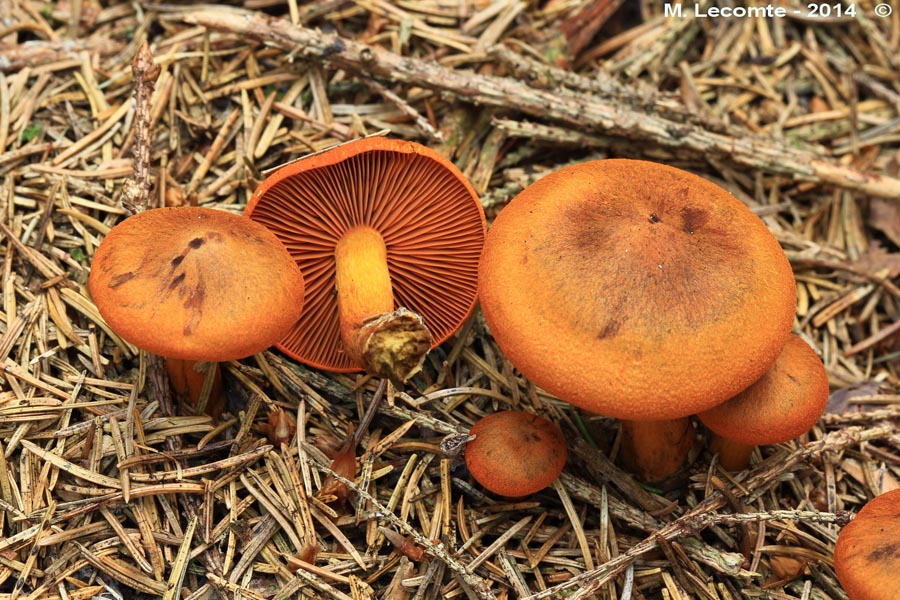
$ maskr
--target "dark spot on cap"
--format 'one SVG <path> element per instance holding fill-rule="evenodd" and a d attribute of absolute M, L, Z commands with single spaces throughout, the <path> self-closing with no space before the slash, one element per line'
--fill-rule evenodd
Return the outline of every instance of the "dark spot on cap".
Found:
<path fill-rule="evenodd" d="M 680 197 L 688 193 L 681 189 L 661 189 L 652 203 L 646 199 L 655 191 L 648 185 L 618 198 L 611 191 L 599 190 L 566 207 L 558 219 L 548 224 L 554 233 L 535 237 L 527 253 L 532 261 L 569 300 L 559 308 L 559 314 L 596 338 L 621 339 L 626 329 L 641 329 L 654 338 L 670 335 L 663 324 L 667 323 L 681 334 L 721 318 L 722 313 L 743 305 L 747 286 L 742 279 L 745 274 L 750 282 L 755 265 L 741 239 L 732 237 L 727 231 L 727 210 L 718 215 L 699 200 L 695 202 Z M 734 272 L 734 281 L 723 276 L 728 272 Z"/>
<path fill-rule="evenodd" d="M 205 241 L 202 237 L 192 239 L 189 243 L 189 246 L 194 249 L 198 249 L 199 248 L 203 245 Z"/>
<path fill-rule="evenodd" d="M 892 543 L 887 543 L 875 549 L 868 554 L 868 560 L 871 562 L 880 562 L 900 559 L 900 541 Z"/>
<path fill-rule="evenodd" d="M 612 318 L 606 322 L 602 329 L 597 335 L 597 339 L 605 339 L 615 337 L 619 332 L 623 323 L 621 319 Z"/>
<path fill-rule="evenodd" d="M 649 217 L 649 222 L 652 223 L 659 223 L 661 220 L 659 216 L 655 213 L 651 213 Z"/>
<path fill-rule="evenodd" d="M 113 288 L 117 287 L 127 282 L 136 277 L 137 274 L 133 271 L 129 271 L 112 278 L 108 284 L 108 287 Z"/>
<path fill-rule="evenodd" d="M 681 210 L 681 214 L 683 222 L 683 230 L 689 234 L 693 234 L 707 223 L 710 217 L 708 212 L 702 209 L 686 207 Z"/>
<path fill-rule="evenodd" d="M 171 265 L 173 269 L 177 267 L 181 264 L 185 257 L 184 255 L 180 255 L 171 260 Z"/>
<path fill-rule="evenodd" d="M 184 327 L 183 332 L 185 336 L 190 336 L 198 325 L 202 314 L 205 297 L 205 288 L 202 283 L 198 283 L 182 306 L 190 312 L 190 316 Z"/>
<path fill-rule="evenodd" d="M 539 443 L 543 440 L 540 435 L 534 432 L 526 432 L 525 437 L 526 440 L 532 443 Z"/>
<path fill-rule="evenodd" d="M 179 286 L 184 282 L 185 278 L 185 274 L 181 273 L 173 279 L 169 285 L 169 289 L 174 289 Z"/>

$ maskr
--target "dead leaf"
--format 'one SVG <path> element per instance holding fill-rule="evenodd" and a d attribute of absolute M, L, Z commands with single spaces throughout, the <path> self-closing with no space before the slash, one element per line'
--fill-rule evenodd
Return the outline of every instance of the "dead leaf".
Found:
<path fill-rule="evenodd" d="M 845 458 L 841 464 L 841 469 L 845 473 L 858 482 L 863 485 L 867 485 L 864 468 L 869 468 L 869 480 L 874 483 L 876 488 L 872 491 L 881 494 L 900 488 L 900 483 L 888 471 L 880 469 L 873 463 L 868 463 L 864 466 L 861 462 L 851 458 Z"/>
<path fill-rule="evenodd" d="M 900 273 L 900 252 L 890 252 L 884 249 L 882 245 L 876 241 L 871 241 L 864 254 L 859 259 L 859 263 L 869 272 L 874 274 L 879 273 L 883 274 L 886 270 L 886 277 L 890 279 L 896 278 Z"/>
<path fill-rule="evenodd" d="M 866 412 L 879 408 L 878 406 L 854 402 L 854 399 L 863 396 L 871 396 L 881 394 L 889 390 L 884 383 L 876 382 L 863 382 L 863 383 L 852 385 L 836 390 L 830 395 L 824 412 L 827 414 L 840 414 L 862 412 Z"/>
<path fill-rule="evenodd" d="M 808 561 L 804 559 L 799 559 L 788 556 L 775 555 L 770 557 L 770 563 L 772 570 L 772 574 L 777 581 L 782 582 L 792 581 L 801 575 L 805 566 Z"/>
<path fill-rule="evenodd" d="M 869 208 L 867 218 L 868 224 L 880 231 L 896 245 L 900 248 L 900 203 L 895 199 L 876 198 L 872 197 L 869 202 Z"/>

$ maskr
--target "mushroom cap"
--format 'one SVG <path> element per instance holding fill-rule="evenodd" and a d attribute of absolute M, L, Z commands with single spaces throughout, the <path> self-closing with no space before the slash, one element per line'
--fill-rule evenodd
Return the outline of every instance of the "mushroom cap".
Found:
<path fill-rule="evenodd" d="M 382 235 L 387 249 L 387 261 L 396 305 L 421 314 L 433 337 L 432 348 L 447 339 L 473 311 L 477 296 L 477 267 L 485 233 L 484 214 L 477 194 L 454 164 L 436 152 L 417 143 L 379 137 L 360 139 L 286 165 L 272 174 L 257 188 L 244 214 L 269 228 L 284 244 L 302 270 L 307 285 L 303 313 L 294 327 L 276 346 L 298 361 L 315 367 L 342 372 L 359 371 L 359 367 L 344 353 L 341 341 L 337 298 L 335 292 L 335 246 L 344 234 L 355 226 L 370 225 Z"/>
<path fill-rule="evenodd" d="M 223 211 L 197 207 L 149 209 L 122 221 L 109 232 L 94 254 L 88 285 L 93 300 L 110 327 L 124 339 L 141 348 L 166 357 L 190 360 L 217 361 L 233 360 L 251 355 L 268 348 L 290 328 L 299 316 L 303 299 L 303 280 L 301 272 L 276 237 L 260 224 Z"/>
<path fill-rule="evenodd" d="M 758 217 L 727 191 L 695 175 L 671 167 L 643 161 L 615 159 L 581 163 L 553 172 L 520 192 L 496 218 L 487 235 L 480 268 L 479 298 L 492 334 L 510 361 L 533 382 L 571 404 L 602 415 L 633 420 L 661 420 L 683 417 L 717 405 L 741 391 L 761 376 L 775 359 L 790 332 L 797 295 L 791 266 L 777 241 Z"/>
<path fill-rule="evenodd" d="M 750 446 L 786 442 L 809 430 L 818 420 L 825 408 L 829 394 L 829 382 L 823 363 L 813 349 L 799 337 L 791 334 L 774 363 L 756 382 L 731 399 L 697 415 L 710 430 L 723 437 Z"/>
<path fill-rule="evenodd" d="M 900 490 L 895 490 L 879 495 L 867 503 L 850 523 L 841 530 L 834 551 L 834 566 L 839 582 L 851 600 L 897 600 L 900 596 L 900 513 Z"/>
<path fill-rule="evenodd" d="M 476 438 L 466 444 L 465 458 L 468 469 L 476 481 L 491 492 L 508 497 L 520 497 L 530 495 L 551 485 L 564 468 L 567 454 L 566 443 L 562 433 L 554 423 L 540 416 L 522 411 L 504 411 L 488 415 L 477 421 L 469 432 Z"/>

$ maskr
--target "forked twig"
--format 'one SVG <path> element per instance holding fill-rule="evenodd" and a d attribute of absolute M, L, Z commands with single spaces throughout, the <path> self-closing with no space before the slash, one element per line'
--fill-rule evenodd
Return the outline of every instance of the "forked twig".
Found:
<path fill-rule="evenodd" d="M 682 148 L 704 155 L 726 157 L 737 164 L 774 174 L 784 174 L 799 180 L 830 184 L 880 197 L 900 197 L 900 179 L 869 173 L 822 158 L 812 149 L 796 148 L 764 136 L 748 133 L 739 137 L 715 131 L 696 123 L 675 121 L 657 113 L 653 108 L 632 107 L 615 98 L 602 98 L 578 91 L 537 89 L 515 79 L 447 68 L 436 62 L 399 55 L 377 47 L 248 11 L 207 9 L 180 13 L 178 17 L 186 22 L 257 39 L 266 43 L 362 76 L 408 84 L 451 94 L 459 100 L 481 105 L 505 108 L 579 129 L 606 133 L 630 139 L 651 141 L 663 147 Z M 180 11 L 178 7 L 160 7 Z"/>
<path fill-rule="evenodd" d="M 592 570 L 586 571 L 564 582 L 527 597 L 522 600 L 540 600 L 554 597 L 577 589 L 573 596 L 568 596 L 573 600 L 581 600 L 589 597 L 605 583 L 622 572 L 640 556 L 658 546 L 661 540 L 672 540 L 687 535 L 693 535 L 710 526 L 735 519 L 734 515 L 726 515 L 722 521 L 716 521 L 717 516 L 709 514 L 727 505 L 726 495 L 715 491 L 691 510 L 615 558 Z M 832 432 L 823 438 L 795 450 L 782 462 L 774 466 L 764 465 L 750 473 L 740 486 L 736 486 L 727 491 L 735 498 L 761 494 L 782 475 L 804 465 L 807 460 L 827 452 L 834 452 L 867 441 L 882 438 L 895 432 L 893 425 L 885 424 L 868 429 L 852 428 Z M 827 522 L 836 522 L 845 517 L 828 513 L 810 513 L 816 515 L 815 519 Z"/>
<path fill-rule="evenodd" d="M 160 66 L 154 63 L 152 53 L 146 40 L 139 49 L 132 63 L 135 106 L 133 158 L 134 177 L 124 181 L 121 201 L 124 208 L 133 213 L 140 212 L 148 208 L 152 186 L 152 178 L 150 167 L 151 134 L 150 130 L 151 116 L 151 98 L 155 84 L 161 72 Z"/>

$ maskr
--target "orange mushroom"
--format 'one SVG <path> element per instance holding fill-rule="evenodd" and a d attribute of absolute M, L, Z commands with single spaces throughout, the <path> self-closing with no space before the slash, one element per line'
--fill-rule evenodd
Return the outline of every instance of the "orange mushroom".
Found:
<path fill-rule="evenodd" d="M 762 377 L 745 390 L 726 402 L 698 414 L 698 418 L 716 434 L 711 444 L 711 450 L 719 454 L 719 462 L 725 470 L 734 471 L 746 469 L 754 446 L 788 441 L 808 431 L 821 416 L 829 397 L 829 382 L 824 366 L 815 351 L 804 341 L 795 335 L 791 335 L 774 363 Z"/>
<path fill-rule="evenodd" d="M 586 162 L 554 171 L 522 191 L 501 211 L 488 232 L 480 266 L 479 295 L 485 318 L 496 341 L 510 361 L 533 382 L 562 399 L 589 411 L 629 421 L 630 438 L 644 441 L 623 451 L 645 480 L 659 481 L 684 462 L 684 455 L 672 460 L 675 450 L 658 439 L 691 436 L 687 416 L 719 404 L 749 386 L 769 368 L 786 341 L 794 317 L 795 285 L 790 264 L 778 243 L 760 219 L 727 191 L 693 174 L 650 162 L 618 159 Z M 641 435 L 646 426 L 674 432 L 667 436 Z"/>
<path fill-rule="evenodd" d="M 263 182 L 248 204 L 246 215 L 270 229 L 281 240 L 303 271 L 307 286 L 304 309 L 298 322 L 277 346 L 298 361 L 327 370 L 347 372 L 361 369 L 402 382 L 418 371 L 428 350 L 448 338 L 471 312 L 476 299 L 478 259 L 484 239 L 484 215 L 476 193 L 454 165 L 438 153 L 416 143 L 378 137 L 354 141 L 282 167 Z"/>
<path fill-rule="evenodd" d="M 504 411 L 485 416 L 475 423 L 469 432 L 475 438 L 468 442 L 465 448 L 465 460 L 472 477 L 491 492 L 512 498 L 527 496 L 543 489 L 552 484 L 564 468 L 567 454 L 566 443 L 562 433 L 554 423 L 542 417 L 522 411 Z"/>
<path fill-rule="evenodd" d="M 184 373 L 194 370 L 180 361 L 221 361 L 238 359 L 260 352 L 278 340 L 297 320 L 302 305 L 303 281 L 301 272 L 276 237 L 260 224 L 223 211 L 194 207 L 148 209 L 121 222 L 110 231 L 94 254 L 88 285 L 93 300 L 110 327 L 125 340 L 145 350 L 165 356 L 176 386 Z M 215 417 L 222 407 L 220 399 L 209 410 Z"/>
<path fill-rule="evenodd" d="M 900 489 L 879 495 L 867 503 L 850 523 L 841 530 L 834 551 L 834 567 L 839 582 L 851 600 L 897 600 L 900 596 Z"/>

